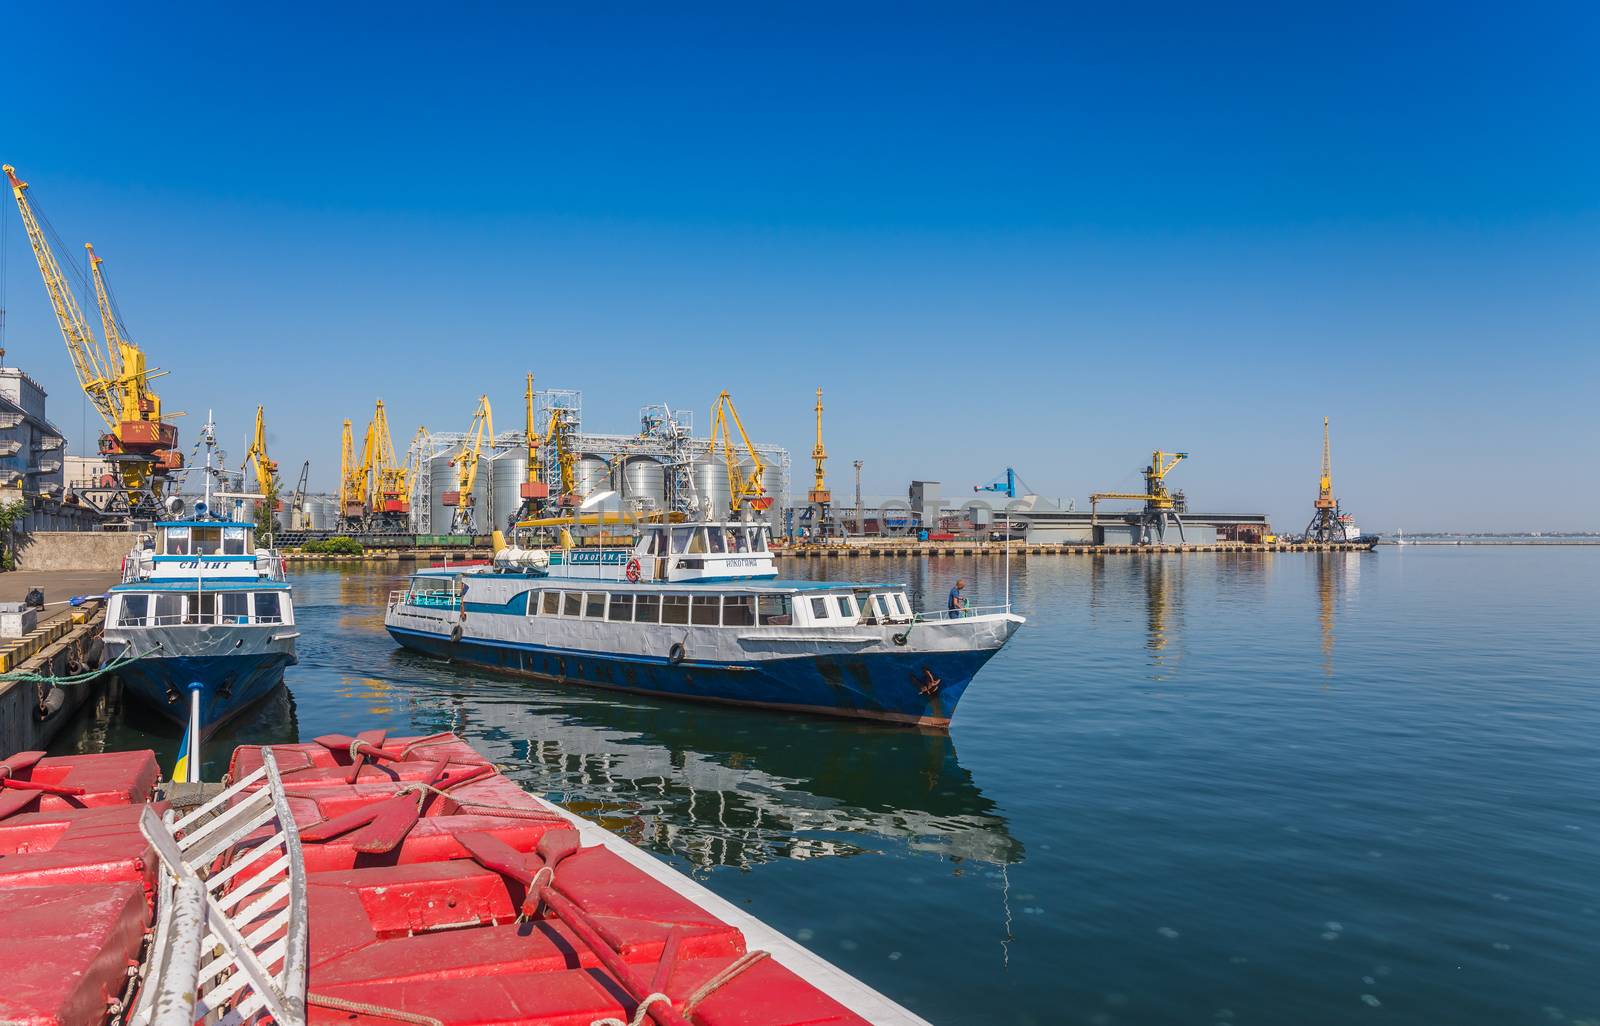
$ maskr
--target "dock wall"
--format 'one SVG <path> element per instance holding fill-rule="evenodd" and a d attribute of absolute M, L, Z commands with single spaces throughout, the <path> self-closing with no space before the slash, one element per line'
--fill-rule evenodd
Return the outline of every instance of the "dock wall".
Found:
<path fill-rule="evenodd" d="M 84 670 L 98 659 L 103 609 L 72 611 L 64 609 L 21 639 L 9 640 L 0 645 L 0 672 L 19 671 L 44 675 L 64 675 Z M 42 749 L 97 689 L 91 683 L 56 688 L 25 680 L 0 680 L 0 758 L 17 752 Z"/>
<path fill-rule="evenodd" d="M 118 570 L 124 557 L 132 546 L 133 537 L 127 533 L 107 532 L 35 531 L 17 538 L 18 569 L 38 571 Z"/>

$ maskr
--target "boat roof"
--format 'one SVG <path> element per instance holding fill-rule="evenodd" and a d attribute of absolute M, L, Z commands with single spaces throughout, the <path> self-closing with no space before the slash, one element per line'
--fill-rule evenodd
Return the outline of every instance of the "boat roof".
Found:
<path fill-rule="evenodd" d="M 180 527 L 228 527 L 255 528 L 254 524 L 250 522 L 225 520 L 188 520 L 158 521 L 154 524 L 157 528 Z"/>
<path fill-rule="evenodd" d="M 774 592 L 793 592 L 902 589 L 907 586 L 903 583 L 848 581 L 826 581 L 766 578 L 730 578 L 676 581 L 672 582 L 611 580 L 496 571 L 476 566 L 432 567 L 412 573 L 409 578 L 438 578 L 462 576 L 496 579 L 516 578 L 535 581 L 553 588 L 570 588 L 574 590 L 603 587 L 614 590 L 627 588 L 662 591 L 685 590 L 702 590 Z"/>
<path fill-rule="evenodd" d="M 194 578 L 153 578 L 140 581 L 121 583 L 111 586 L 110 591 L 119 593 L 172 592 L 267 591 L 291 591 L 290 583 L 259 578 L 206 578 L 202 580 Z"/>

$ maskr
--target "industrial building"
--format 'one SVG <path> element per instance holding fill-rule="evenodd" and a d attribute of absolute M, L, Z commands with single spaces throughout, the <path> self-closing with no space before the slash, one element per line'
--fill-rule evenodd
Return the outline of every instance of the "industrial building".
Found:
<path fill-rule="evenodd" d="M 636 434 L 611 434 L 586 431 L 582 422 L 582 393 L 571 390 L 546 390 L 535 393 L 534 430 L 536 438 L 546 437 L 551 417 L 563 417 L 568 428 L 565 442 L 572 455 L 573 494 L 582 499 L 614 492 L 591 508 L 601 512 L 651 513 L 672 510 L 697 510 L 711 516 L 726 516 L 733 496 L 728 463 L 709 438 L 695 438 L 691 413 L 659 404 L 642 407 Z M 411 528 L 418 535 L 450 534 L 458 507 L 448 500 L 459 490 L 458 456 L 472 442 L 468 433 L 420 432 L 410 446 L 405 465 L 416 469 L 411 481 Z M 529 452 L 526 430 L 495 434 L 481 457 L 484 465 L 478 477 L 478 494 L 482 497 L 476 532 L 507 528 L 524 506 L 523 486 L 529 479 Z M 750 447 L 762 463 L 765 492 L 774 500 L 768 508 L 755 512 L 777 531 L 782 529 L 791 462 L 786 448 L 755 441 Z M 560 480 L 555 446 L 535 445 L 540 480 Z M 734 471 L 747 476 L 753 465 L 747 453 L 737 458 Z"/>
<path fill-rule="evenodd" d="M 48 419 L 46 408 L 47 393 L 39 383 L 17 367 L 0 367 L 0 503 L 27 502 L 27 513 L 14 525 L 20 534 L 38 530 L 81 530 L 94 526 L 99 519 L 67 501 L 65 440 L 61 431 Z"/>

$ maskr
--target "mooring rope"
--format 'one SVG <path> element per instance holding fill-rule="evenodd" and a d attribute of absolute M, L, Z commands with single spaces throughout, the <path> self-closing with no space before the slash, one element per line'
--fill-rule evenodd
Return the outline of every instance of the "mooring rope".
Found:
<path fill-rule="evenodd" d="M 690 1016 L 698 1004 L 718 989 L 754 965 L 770 956 L 770 952 L 763 950 L 756 950 L 748 952 L 725 968 L 692 993 L 684 1005 L 681 1014 L 686 1018 Z"/>
<path fill-rule="evenodd" d="M 444 1026 L 442 1020 L 431 1016 L 378 1005 L 308 992 L 306 996 L 307 1003 L 331 1009 L 391 1019 L 420 1026 Z"/>
<path fill-rule="evenodd" d="M 670 1009 L 671 1001 L 670 996 L 658 991 L 646 996 L 638 1005 L 632 1018 L 628 1022 L 613 1017 L 609 1017 L 591 1022 L 590 1026 L 642 1026 L 648 1015 L 649 1006 L 658 1001 L 665 1002 Z"/>
<path fill-rule="evenodd" d="M 0 681 L 19 681 L 43 684 L 62 685 L 74 685 L 84 683 L 114 671 L 161 648 L 161 644 L 157 643 L 153 648 L 143 654 L 120 657 L 97 669 L 77 674 L 60 676 L 20 671 L 12 671 L 0 674 Z"/>

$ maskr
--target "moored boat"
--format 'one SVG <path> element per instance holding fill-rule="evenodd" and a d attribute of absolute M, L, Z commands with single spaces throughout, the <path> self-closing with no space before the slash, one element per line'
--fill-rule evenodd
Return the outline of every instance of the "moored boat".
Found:
<path fill-rule="evenodd" d="M 411 576 L 405 589 L 392 593 L 385 611 L 385 626 L 398 643 L 413 650 L 463 663 L 574 684 L 689 699 L 937 727 L 947 726 L 968 684 L 1025 621 L 1006 605 L 929 613 L 912 611 L 904 584 L 778 580 L 766 525 L 757 521 L 643 524 L 632 547 L 499 548 L 493 566 L 434 567 Z"/>
<path fill-rule="evenodd" d="M 206 734 L 265 697 L 282 683 L 285 667 L 296 663 L 294 609 L 283 561 L 275 551 L 255 546 L 253 523 L 197 518 L 156 522 L 152 535 L 142 535 L 124 561 L 122 582 L 109 589 L 104 641 L 104 665 L 115 664 L 126 693 L 180 725 L 189 723 L 198 691 L 199 724 Z"/>

